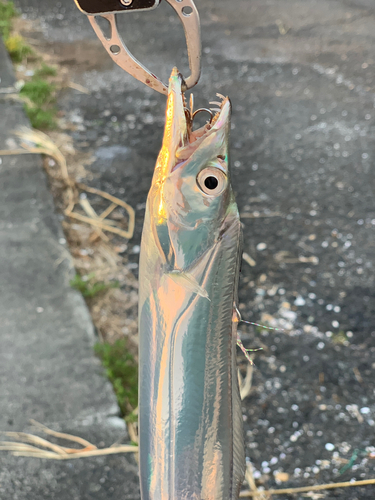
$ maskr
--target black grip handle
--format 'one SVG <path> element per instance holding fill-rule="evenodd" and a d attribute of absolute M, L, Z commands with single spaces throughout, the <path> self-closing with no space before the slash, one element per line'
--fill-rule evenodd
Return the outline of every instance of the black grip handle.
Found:
<path fill-rule="evenodd" d="M 161 0 L 122 0 L 75 0 L 76 3 L 79 9 L 86 14 L 91 15 L 114 13 L 119 13 L 129 11 L 146 10 L 150 10 L 158 6 Z"/>

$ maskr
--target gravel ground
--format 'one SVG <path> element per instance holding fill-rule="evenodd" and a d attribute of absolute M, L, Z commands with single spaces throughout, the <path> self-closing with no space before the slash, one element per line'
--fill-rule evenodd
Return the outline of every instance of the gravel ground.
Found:
<path fill-rule="evenodd" d="M 240 308 L 245 319 L 284 330 L 246 329 L 242 336 L 249 347 L 263 346 L 263 351 L 256 354 L 252 394 L 243 402 L 248 457 L 254 465 L 256 481 L 267 488 L 311 485 L 326 482 L 374 478 L 375 426 L 375 361 L 374 268 L 375 220 L 373 159 L 375 155 L 375 6 L 370 0 L 236 0 L 196 1 L 202 17 L 203 75 L 195 94 L 196 105 L 205 105 L 218 92 L 229 95 L 233 103 L 232 144 L 233 182 L 244 226 L 244 250 L 250 258 L 243 262 L 240 289 Z M 41 21 L 42 33 L 34 36 L 70 70 L 74 80 L 91 90 L 90 96 L 69 89 L 61 95 L 59 105 L 69 125 L 76 149 L 92 152 L 97 158 L 91 166 L 91 184 L 129 202 L 136 210 L 136 233 L 127 250 L 128 266 L 137 276 L 139 245 L 146 198 L 163 131 L 165 100 L 115 67 L 100 47 L 84 15 L 79 13 L 71 0 L 54 3 L 47 0 L 17 0 L 26 17 Z M 172 64 L 187 68 L 182 29 L 166 4 L 154 12 L 121 16 L 122 34 L 141 61 L 166 79 Z M 374 499 L 374 486 L 326 491 L 309 498 Z"/>

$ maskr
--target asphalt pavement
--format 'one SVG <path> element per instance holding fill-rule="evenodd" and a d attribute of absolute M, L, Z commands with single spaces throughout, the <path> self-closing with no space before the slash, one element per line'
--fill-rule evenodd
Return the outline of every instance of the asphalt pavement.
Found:
<path fill-rule="evenodd" d="M 203 75 L 194 92 L 197 106 L 204 106 L 219 93 L 230 96 L 233 106 L 231 145 L 233 183 L 244 226 L 244 250 L 250 258 L 243 262 L 240 286 L 240 306 L 244 319 L 272 325 L 284 331 L 248 330 L 242 335 L 249 347 L 263 346 L 264 350 L 256 356 L 252 394 L 243 402 L 247 453 L 255 468 L 255 477 L 266 487 L 280 486 L 279 472 L 288 474 L 287 487 L 374 477 L 375 473 L 370 454 L 375 451 L 374 356 L 375 351 L 374 276 L 375 217 L 373 164 L 375 153 L 375 6 L 370 0 L 236 0 L 196 1 L 202 20 Z M 89 96 L 70 89 L 62 92 L 58 104 L 66 121 L 76 125 L 71 133 L 76 149 L 94 153 L 91 184 L 124 199 L 136 208 L 136 232 L 127 252 L 132 271 L 137 274 L 138 252 L 146 198 L 163 131 L 165 98 L 138 83 L 114 65 L 99 44 L 85 16 L 76 9 L 73 1 L 16 0 L 25 15 L 41 25 L 34 38 L 68 67 L 75 80 L 92 91 Z M 172 10 L 164 3 L 155 12 L 121 15 L 120 24 L 124 39 L 141 62 L 166 80 L 173 64 L 186 74 L 187 60 L 182 29 Z M 375 490 L 367 487 L 332 490 L 324 498 L 373 499 Z"/>

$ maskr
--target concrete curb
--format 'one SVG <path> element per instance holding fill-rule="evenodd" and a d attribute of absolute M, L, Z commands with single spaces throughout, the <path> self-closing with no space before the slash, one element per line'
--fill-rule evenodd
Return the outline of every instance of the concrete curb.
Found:
<path fill-rule="evenodd" d="M 74 274 L 73 265 L 42 167 L 41 158 L 35 155 L 0 156 L 0 410 L 0 431 L 31 431 L 28 421 L 32 418 L 54 429 L 81 436 L 100 446 L 108 446 L 115 442 L 124 442 L 127 438 L 124 421 L 120 418 L 116 399 L 111 386 L 105 378 L 99 361 L 95 357 L 91 347 L 95 338 L 93 324 L 82 296 L 69 286 L 69 281 Z M 68 461 L 64 462 L 15 457 L 2 452 L 0 456 L 0 499 L 51 500 L 128 498 L 139 499 L 137 467 L 133 457 L 121 455 Z M 13 130 L 22 125 L 30 126 L 20 103 L 8 100 L 4 97 L 15 82 L 12 65 L 0 39 L 0 149 L 14 147 Z"/>

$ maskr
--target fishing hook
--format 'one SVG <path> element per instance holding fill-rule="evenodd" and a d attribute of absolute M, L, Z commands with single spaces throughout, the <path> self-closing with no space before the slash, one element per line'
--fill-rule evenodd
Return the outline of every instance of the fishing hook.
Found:
<path fill-rule="evenodd" d="M 189 108 L 185 107 L 185 117 L 186 115 L 188 134 L 190 135 L 193 130 L 193 123 L 194 119 L 198 113 L 202 112 L 206 112 L 209 113 L 210 117 L 209 124 L 211 124 L 213 120 L 214 116 L 213 112 L 210 109 L 206 108 L 200 108 L 197 110 L 193 112 L 192 109 L 187 109 Z"/>

